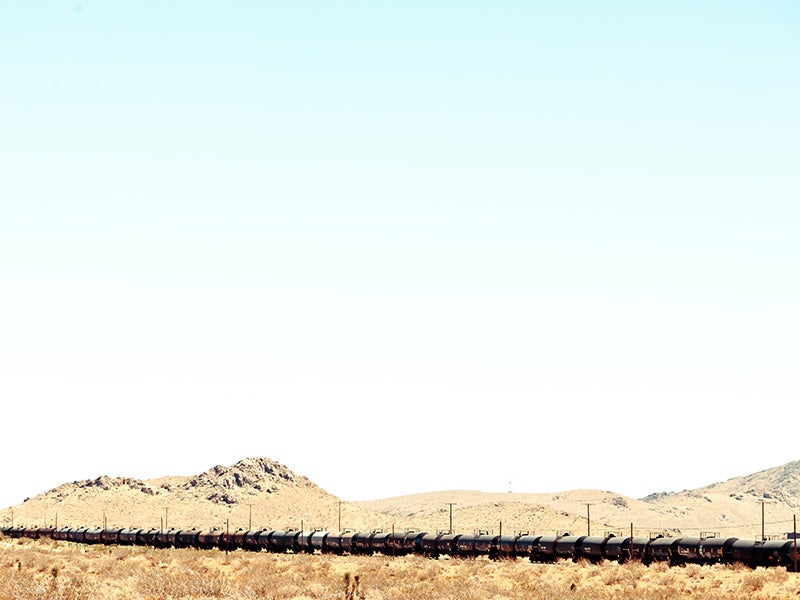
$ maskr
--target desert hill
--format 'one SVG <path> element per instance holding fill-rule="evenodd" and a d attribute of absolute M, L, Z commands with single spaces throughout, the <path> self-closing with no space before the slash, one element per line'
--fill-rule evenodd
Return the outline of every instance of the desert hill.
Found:
<path fill-rule="evenodd" d="M 216 466 L 198 475 L 161 477 L 149 480 L 107 476 L 64 484 L 2 512 L 0 522 L 9 524 L 13 515 L 15 524 L 88 525 L 191 528 L 315 528 L 372 530 L 411 529 L 433 531 L 450 529 L 451 510 L 454 531 L 531 532 L 546 534 L 561 532 L 587 533 L 587 512 L 592 534 L 627 533 L 633 525 L 636 535 L 665 534 L 699 535 L 702 531 L 757 540 L 761 534 L 762 503 L 764 508 L 766 535 L 781 536 L 792 529 L 792 516 L 800 510 L 800 461 L 689 491 L 654 494 L 640 500 L 601 490 L 576 490 L 554 493 L 494 493 L 464 490 L 431 492 L 372 501 L 344 502 L 279 463 L 266 458 L 248 458 L 229 466 Z"/>
<path fill-rule="evenodd" d="M 754 474 L 732 478 L 724 482 L 712 484 L 697 491 L 703 492 L 724 493 L 743 495 L 762 496 L 768 499 L 776 498 L 795 499 L 800 498 L 800 461 L 794 461 L 784 465 L 760 471 Z"/>
<path fill-rule="evenodd" d="M 323 490 L 305 477 L 299 476 L 283 465 L 267 458 L 248 458 L 229 466 L 216 466 L 198 475 L 188 476 L 167 476 L 149 480 L 102 476 L 95 479 L 66 483 L 13 507 L 15 524 L 93 525 L 150 527 L 201 528 L 289 528 L 312 527 L 335 528 L 338 524 L 339 499 Z M 355 527 L 374 522 L 374 515 L 364 508 L 348 505 L 343 510 L 343 516 L 351 519 Z M 2 522 L 9 523 L 10 509 L 3 513 Z"/>
<path fill-rule="evenodd" d="M 710 524 L 717 523 L 723 534 L 736 535 L 740 537 L 757 538 L 761 536 L 761 513 L 763 504 L 766 535 L 779 536 L 793 529 L 793 518 L 800 510 L 800 460 L 752 474 L 733 478 L 696 489 L 673 493 L 654 494 L 642 499 L 658 512 L 675 516 L 684 521 L 684 527 L 708 527 L 712 531 L 716 530 Z M 718 518 L 715 522 L 706 518 L 711 511 L 718 513 Z"/>
<path fill-rule="evenodd" d="M 441 528 L 446 528 L 449 513 L 445 519 L 441 514 L 449 509 L 448 503 L 454 502 L 454 529 L 469 530 L 474 523 L 493 524 L 490 529 L 497 530 L 502 519 L 504 530 L 534 530 L 538 533 L 553 533 L 558 530 L 579 533 L 587 532 L 587 511 L 591 520 L 591 533 L 629 532 L 632 524 L 636 534 L 698 535 L 707 533 L 753 539 L 759 539 L 762 533 L 762 502 L 764 506 L 764 532 L 767 536 L 782 537 L 793 528 L 793 516 L 800 511 L 800 460 L 784 465 L 693 490 L 671 493 L 653 494 L 642 499 L 634 499 L 607 491 L 581 490 L 543 494 L 497 493 L 453 491 L 413 495 L 358 503 L 363 507 L 388 514 L 395 518 L 436 518 Z"/>

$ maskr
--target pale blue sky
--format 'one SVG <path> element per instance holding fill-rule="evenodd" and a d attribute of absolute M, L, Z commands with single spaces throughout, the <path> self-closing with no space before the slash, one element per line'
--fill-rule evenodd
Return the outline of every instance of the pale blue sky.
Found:
<path fill-rule="evenodd" d="M 800 117 L 800 9 L 795 2 L 180 2 L 8 2 L 0 8 L 0 391 L 5 400 L 0 450 L 8 461 L 0 501 L 4 507 L 67 480 L 104 474 L 147 477 L 191 473 L 253 455 L 271 456 L 348 500 L 453 488 L 538 492 L 592 486 L 631 495 L 695 486 L 799 459 L 792 434 L 797 403 L 800 320 Z"/>

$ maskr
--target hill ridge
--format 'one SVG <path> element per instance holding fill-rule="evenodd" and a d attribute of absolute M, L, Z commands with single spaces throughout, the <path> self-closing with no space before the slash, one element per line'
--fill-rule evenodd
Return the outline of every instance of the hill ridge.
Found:
<path fill-rule="evenodd" d="M 784 535 L 795 511 L 800 508 L 800 460 L 693 490 L 655 494 L 639 500 L 609 491 L 583 490 L 550 493 L 486 492 L 459 490 L 420 493 L 374 501 L 343 502 L 279 462 L 265 457 L 250 457 L 228 466 L 216 465 L 196 475 L 143 479 L 105 476 L 67 483 L 1 513 L 0 521 L 34 524 L 59 522 L 75 526 L 105 523 L 126 526 L 225 527 L 295 529 L 305 526 L 335 530 L 340 527 L 364 530 L 406 528 L 430 531 L 449 528 L 450 506 L 454 523 L 460 532 L 475 530 L 529 531 L 544 534 L 587 531 L 589 508 L 592 531 L 623 533 L 633 526 L 643 535 L 654 533 L 696 535 L 703 531 L 756 539 L 762 528 L 754 526 L 761 518 L 762 504 L 766 502 L 768 534 Z"/>

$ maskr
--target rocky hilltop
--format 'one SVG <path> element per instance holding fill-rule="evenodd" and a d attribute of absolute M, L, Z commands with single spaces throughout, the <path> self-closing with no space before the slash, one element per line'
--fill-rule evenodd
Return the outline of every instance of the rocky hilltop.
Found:
<path fill-rule="evenodd" d="M 703 492 L 713 492 L 744 496 L 746 495 L 763 497 L 769 499 L 797 500 L 800 496 L 800 461 L 794 461 L 784 465 L 760 471 L 753 474 L 733 478 L 724 482 L 712 484 L 696 491 Z"/>
<path fill-rule="evenodd" d="M 299 476 L 282 464 L 264 457 L 244 459 L 231 466 L 215 466 L 196 476 L 180 478 L 166 478 L 154 480 L 161 489 L 186 495 L 200 497 L 211 502 L 232 505 L 248 500 L 254 495 L 275 493 L 287 488 L 304 489 L 310 491 L 321 491 L 318 486 L 305 477 Z"/>
<path fill-rule="evenodd" d="M 245 458 L 230 466 L 217 465 L 197 475 L 183 476 L 169 476 L 146 480 L 127 477 L 100 477 L 63 484 L 13 507 L 14 522 L 25 524 L 95 525 L 151 527 L 197 527 L 298 528 L 302 525 L 330 529 L 339 525 L 339 499 L 322 489 L 305 477 L 298 475 L 282 464 L 265 457 Z M 355 506 L 348 506 L 343 512 L 353 526 L 376 522 L 375 514 Z M 12 514 L 10 509 L 3 512 L 0 522 L 9 523 Z"/>
<path fill-rule="evenodd" d="M 244 459 L 230 466 L 217 465 L 196 476 L 176 477 L 163 477 L 147 481 L 126 477 L 110 477 L 106 476 L 63 484 L 35 498 L 62 501 L 77 496 L 86 496 L 96 491 L 111 492 L 116 491 L 141 493 L 150 496 L 180 496 L 186 499 L 231 505 L 247 500 L 250 496 L 264 493 L 271 494 L 289 487 L 320 491 L 318 487 L 306 478 L 297 475 L 284 465 L 264 457 Z"/>

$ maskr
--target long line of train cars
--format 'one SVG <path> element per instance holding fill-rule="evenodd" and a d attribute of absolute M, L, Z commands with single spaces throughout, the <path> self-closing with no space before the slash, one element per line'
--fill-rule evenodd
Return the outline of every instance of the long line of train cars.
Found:
<path fill-rule="evenodd" d="M 796 570 L 797 559 L 795 539 L 758 541 L 734 538 L 662 537 L 614 537 L 563 535 L 511 535 L 410 532 L 341 532 L 282 530 L 239 530 L 231 532 L 217 530 L 112 528 L 36 527 L 0 527 L 0 533 L 13 538 L 43 538 L 89 544 L 126 545 L 203 549 L 265 551 L 280 553 L 378 554 L 399 556 L 413 554 L 434 558 L 445 555 L 450 557 L 471 558 L 486 556 L 492 559 L 528 559 L 533 562 L 552 562 L 560 559 L 623 562 L 635 560 L 648 564 L 658 561 L 672 565 L 728 563 L 739 563 L 753 567 L 783 566 L 792 571 Z"/>

